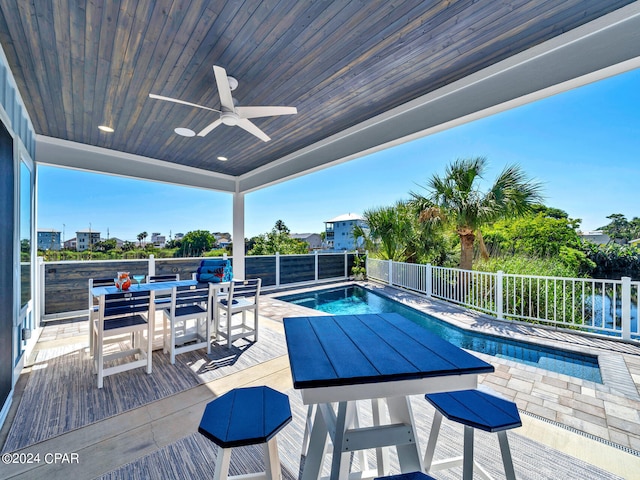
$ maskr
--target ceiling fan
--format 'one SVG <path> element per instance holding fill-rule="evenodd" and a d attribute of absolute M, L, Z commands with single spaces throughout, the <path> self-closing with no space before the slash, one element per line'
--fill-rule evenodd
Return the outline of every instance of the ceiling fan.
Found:
<path fill-rule="evenodd" d="M 221 124 L 240 127 L 264 141 L 269 141 L 270 137 L 248 119 L 264 117 L 297 114 L 297 107 L 273 106 L 238 106 L 236 101 L 232 96 L 231 92 L 237 88 L 238 83 L 235 78 L 228 76 L 225 69 L 214 64 L 213 68 L 221 104 L 220 110 L 173 98 L 149 93 L 150 98 L 162 100 L 212 111 L 220 114 L 219 118 L 197 133 L 201 137 L 205 136 Z M 192 137 L 196 135 L 193 130 L 186 128 L 176 128 L 174 132 L 183 136 Z"/>

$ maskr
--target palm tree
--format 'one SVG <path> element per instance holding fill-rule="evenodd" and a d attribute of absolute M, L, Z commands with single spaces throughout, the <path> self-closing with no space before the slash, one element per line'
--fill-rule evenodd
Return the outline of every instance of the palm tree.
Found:
<path fill-rule="evenodd" d="M 461 248 L 460 269 L 471 270 L 473 263 L 473 245 L 480 227 L 494 222 L 499 219 L 520 216 L 530 211 L 533 205 L 542 202 L 541 184 L 528 179 L 518 165 L 506 166 L 487 192 L 481 192 L 478 187 L 478 182 L 483 178 L 487 165 L 487 160 L 483 157 L 456 160 L 446 168 L 444 176 L 434 175 L 423 188 L 429 192 L 426 196 L 411 192 L 413 198 L 412 202 L 420 208 L 420 220 L 424 222 L 435 222 L 442 221 L 452 225 L 460 239 Z"/>
<path fill-rule="evenodd" d="M 145 230 L 137 235 L 137 240 L 139 241 L 139 245 L 141 248 L 142 242 L 148 235 L 148 234 Z"/>
<path fill-rule="evenodd" d="M 411 229 L 411 219 L 405 214 L 406 206 L 403 202 L 398 202 L 393 206 L 382 207 L 366 210 L 363 215 L 368 228 L 366 229 L 359 226 L 355 226 L 353 232 L 354 238 L 363 237 L 365 241 L 366 249 L 377 249 L 382 259 L 387 259 L 397 261 L 405 261 L 407 245 L 412 234 Z"/>

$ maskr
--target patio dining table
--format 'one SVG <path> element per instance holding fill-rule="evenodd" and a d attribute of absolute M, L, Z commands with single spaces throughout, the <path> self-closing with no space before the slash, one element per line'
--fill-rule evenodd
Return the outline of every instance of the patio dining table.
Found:
<path fill-rule="evenodd" d="M 376 472 L 361 472 L 360 477 L 388 475 L 387 447 L 396 446 L 400 468 L 403 473 L 422 471 L 422 460 L 409 399 L 411 395 L 476 388 L 478 375 L 495 371 L 493 366 L 432 333 L 415 323 L 396 313 L 377 314 L 284 318 L 284 327 L 294 388 L 299 389 L 305 405 L 317 405 L 302 475 L 303 479 L 319 479 L 329 437 L 333 445 L 330 479 L 345 479 L 349 477 L 351 452 L 376 448 L 378 465 Z M 357 400 L 371 400 L 373 408 L 373 426 L 359 427 L 357 405 Z M 390 422 L 383 422 L 379 409 L 382 402 L 386 403 Z"/>
<path fill-rule="evenodd" d="M 169 294 L 174 287 L 191 286 L 198 285 L 197 280 L 186 280 L 170 281 L 149 283 L 133 284 L 128 290 L 132 292 L 145 291 L 151 292 L 151 303 L 149 311 L 150 327 L 151 331 L 155 332 L 155 309 L 156 311 L 155 298 L 155 294 Z M 93 287 L 91 291 L 92 295 L 97 298 L 102 298 L 107 294 L 119 293 L 119 291 L 115 285 L 111 286 L 107 286 Z M 228 288 L 229 282 L 224 283 L 218 283 L 214 284 L 217 288 L 213 291 L 216 295 L 221 288 Z M 163 348 L 162 340 L 153 343 L 153 349 L 159 349 Z M 214 306 L 218 298 L 214 298 Z M 214 309 L 214 316 L 216 313 L 217 309 Z"/>

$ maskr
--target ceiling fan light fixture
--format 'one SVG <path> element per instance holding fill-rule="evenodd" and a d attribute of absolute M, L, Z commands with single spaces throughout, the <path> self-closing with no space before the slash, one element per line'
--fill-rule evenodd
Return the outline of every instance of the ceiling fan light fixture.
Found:
<path fill-rule="evenodd" d="M 99 125 L 98 128 L 100 130 L 107 133 L 113 133 L 114 131 L 115 130 L 111 127 L 104 125 Z"/>
<path fill-rule="evenodd" d="M 195 136 L 195 132 L 193 130 L 186 128 L 179 127 L 174 129 L 175 133 L 182 136 L 187 137 L 191 137 Z"/>
<path fill-rule="evenodd" d="M 229 126 L 235 126 L 238 124 L 239 118 L 237 114 L 233 112 L 223 112 L 220 118 L 223 124 Z"/>

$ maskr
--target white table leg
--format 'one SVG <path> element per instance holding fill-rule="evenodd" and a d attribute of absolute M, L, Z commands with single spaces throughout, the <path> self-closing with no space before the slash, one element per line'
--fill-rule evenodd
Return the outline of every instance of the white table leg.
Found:
<path fill-rule="evenodd" d="M 320 475 L 327 445 L 327 439 L 328 431 L 327 426 L 320 408 L 317 406 L 312 428 L 310 433 L 308 449 L 302 474 L 302 480 L 318 480 Z"/>
<path fill-rule="evenodd" d="M 333 441 L 333 452 L 330 479 L 346 480 L 349 475 L 351 451 L 345 451 L 345 444 L 344 440 L 345 432 L 348 426 L 347 419 L 353 415 L 354 402 L 339 402 L 335 426 L 335 431 L 332 437 Z"/>
<path fill-rule="evenodd" d="M 402 473 L 407 473 L 417 471 L 422 471 L 422 459 L 419 450 L 418 439 L 416 433 L 415 423 L 413 417 L 409 397 L 388 397 L 387 402 L 390 419 L 391 424 L 402 423 L 410 426 L 411 430 L 412 442 L 404 445 L 396 445 L 400 467 Z"/>
<path fill-rule="evenodd" d="M 389 459 L 388 448 L 380 447 L 376 449 L 376 457 L 378 473 L 379 476 L 386 476 L 389 472 Z M 379 426 L 384 423 L 382 418 L 383 412 L 381 409 L 383 399 L 372 399 L 373 426 Z"/>
<path fill-rule="evenodd" d="M 465 425 L 464 430 L 463 464 L 463 480 L 473 480 L 474 460 L 474 428 Z"/>

